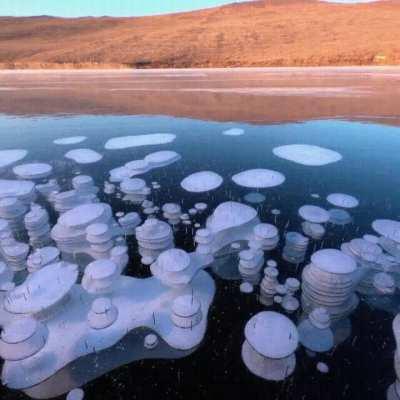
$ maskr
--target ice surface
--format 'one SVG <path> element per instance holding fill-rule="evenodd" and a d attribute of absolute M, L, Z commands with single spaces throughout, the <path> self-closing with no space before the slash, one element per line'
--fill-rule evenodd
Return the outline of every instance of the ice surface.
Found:
<path fill-rule="evenodd" d="M 325 148 L 313 145 L 301 144 L 293 144 L 291 145 L 286 145 L 277 147 L 273 149 L 273 153 L 277 156 L 284 159 L 300 164 L 307 166 L 321 166 L 336 162 L 342 159 L 342 156 L 338 152 Z"/>
<path fill-rule="evenodd" d="M 105 149 L 109 150 L 113 150 L 150 145 L 157 145 L 170 143 L 176 139 L 176 135 L 167 133 L 157 133 L 153 134 L 130 136 L 126 136 L 113 138 L 108 140 L 105 145 Z"/>

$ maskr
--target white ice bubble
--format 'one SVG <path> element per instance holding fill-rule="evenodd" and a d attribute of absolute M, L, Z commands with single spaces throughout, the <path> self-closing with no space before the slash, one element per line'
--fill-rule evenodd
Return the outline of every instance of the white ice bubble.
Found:
<path fill-rule="evenodd" d="M 28 151 L 27 150 L 17 149 L 13 149 L 11 150 L 0 150 L 0 170 L 1 170 L 25 158 L 28 153 Z"/>
<path fill-rule="evenodd" d="M 342 159 L 342 156 L 338 152 L 325 148 L 313 145 L 301 144 L 294 144 L 290 145 L 286 145 L 277 147 L 273 149 L 273 154 L 279 157 L 302 165 L 309 166 L 321 166 L 336 162 Z"/>
<path fill-rule="evenodd" d="M 75 149 L 70 151 L 65 154 L 65 157 L 74 161 L 78 163 L 79 164 L 88 164 L 97 162 L 101 160 L 103 156 L 97 152 L 93 150 L 84 148 L 80 149 Z"/>
<path fill-rule="evenodd" d="M 126 136 L 113 138 L 108 140 L 105 145 L 105 149 L 110 150 L 124 149 L 133 147 L 137 147 L 149 145 L 157 145 L 170 143 L 176 139 L 176 135 L 167 133 L 158 133 L 154 134 L 142 135 L 130 136 Z"/>
<path fill-rule="evenodd" d="M 69 145 L 78 144 L 86 140 L 88 138 L 85 136 L 74 136 L 72 137 L 68 137 L 56 139 L 52 142 L 55 144 L 60 145 Z"/>
<path fill-rule="evenodd" d="M 317 224 L 321 224 L 325 223 L 329 220 L 330 216 L 329 212 L 322 208 L 317 206 L 309 205 L 305 205 L 301 207 L 300 207 L 298 211 L 299 215 L 306 221 Z"/>
<path fill-rule="evenodd" d="M 230 128 L 232 129 L 225 130 L 221 133 L 224 135 L 229 136 L 240 136 L 244 134 L 246 132 L 243 129 L 239 128 Z"/>
<path fill-rule="evenodd" d="M 201 171 L 192 174 L 183 179 L 181 183 L 181 187 L 188 192 L 197 193 L 207 192 L 218 188 L 222 184 L 223 180 L 221 176 L 214 172 L 210 171 Z"/>
<path fill-rule="evenodd" d="M 251 169 L 239 173 L 232 176 L 232 180 L 238 185 L 243 187 L 252 188 L 267 188 L 274 187 L 280 185 L 285 182 L 285 177 L 282 173 L 275 171 L 267 169 Z"/>
<path fill-rule="evenodd" d="M 354 208 L 358 206 L 359 204 L 359 200 L 353 196 L 347 194 L 339 193 L 332 193 L 327 196 L 327 201 L 331 204 L 337 207 L 348 208 Z"/>

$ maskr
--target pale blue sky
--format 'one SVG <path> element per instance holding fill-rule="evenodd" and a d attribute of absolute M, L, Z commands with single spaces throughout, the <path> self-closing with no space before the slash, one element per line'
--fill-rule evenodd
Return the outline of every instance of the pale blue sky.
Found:
<path fill-rule="evenodd" d="M 132 16 L 157 14 L 190 10 L 211 7 L 236 2 L 233 0 L 0 0 L 0 15 L 15 16 L 48 15 L 69 17 L 86 16 L 100 16 L 104 15 L 115 16 Z M 367 2 L 372 0 L 334 0 L 338 2 Z"/>

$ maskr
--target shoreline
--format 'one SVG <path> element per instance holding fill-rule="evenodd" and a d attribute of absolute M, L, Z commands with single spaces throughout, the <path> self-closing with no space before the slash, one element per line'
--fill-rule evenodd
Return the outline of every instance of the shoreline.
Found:
<path fill-rule="evenodd" d="M 175 67 L 157 68 L 134 68 L 130 67 L 112 68 L 14 68 L 0 68 L 0 74 L 13 73 L 59 73 L 63 72 L 68 73 L 74 72 L 83 73 L 87 73 L 129 72 L 133 71 L 137 73 L 152 73 L 175 72 L 183 73 L 186 72 L 231 72 L 282 72 L 305 71 L 315 72 L 322 71 L 347 72 L 370 71 L 400 71 L 400 65 L 330 65 L 328 66 L 284 66 L 280 67 L 276 66 L 238 67 L 199 67 L 179 68 Z"/>

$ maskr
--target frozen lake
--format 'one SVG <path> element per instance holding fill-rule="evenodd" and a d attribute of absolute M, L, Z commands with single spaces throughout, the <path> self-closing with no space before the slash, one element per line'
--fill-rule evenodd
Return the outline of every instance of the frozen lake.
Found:
<path fill-rule="evenodd" d="M 37 177 L 36 183 L 56 178 L 62 190 L 70 190 L 72 178 L 79 174 L 90 175 L 99 189 L 98 199 L 111 205 L 113 213 L 137 211 L 144 220 L 146 216 L 142 206 L 126 200 L 117 193 L 104 193 L 103 188 L 110 171 L 161 150 L 176 152 L 181 158 L 168 154 L 172 161 L 165 166 L 150 168 L 134 177 L 144 179 L 151 192 L 146 198 L 161 208 L 166 203 L 178 203 L 185 214 L 199 202 L 207 203 L 208 210 L 188 217 L 192 224 L 180 224 L 174 228 L 175 246 L 189 252 L 194 250 L 195 223 L 204 228 L 207 219 L 220 203 L 231 201 L 247 204 L 256 210 L 260 221 L 276 225 L 281 236 L 278 246 L 265 254 L 265 260 L 274 259 L 278 264 L 279 282 L 293 276 L 300 280 L 313 251 L 323 248 L 339 249 L 342 243 L 376 233 L 370 226 L 375 219 L 400 220 L 400 68 L 345 68 L 205 70 L 81 71 L 0 71 L 0 150 L 23 149 L 28 151 L 26 156 L 1 170 L 0 179 L 17 179 L 13 166 L 30 163 L 46 163 L 52 167 L 49 177 Z M 142 344 L 147 331 L 138 329 L 130 333 L 116 345 L 73 361 L 28 393 L 37 398 L 64 398 L 69 390 L 82 386 L 87 399 L 211 398 L 218 397 L 265 399 L 384 399 L 388 388 L 396 379 L 393 360 L 396 346 L 392 328 L 393 319 L 400 310 L 399 273 L 395 268 L 389 274 L 397 285 L 392 295 L 358 293 L 359 306 L 351 313 L 343 341 L 327 352 L 312 355 L 299 345 L 296 352 L 296 367 L 291 375 L 279 382 L 261 379 L 247 369 L 241 354 L 246 323 L 260 311 L 271 310 L 286 314 L 297 326 L 302 318 L 302 307 L 288 315 L 278 302 L 267 307 L 259 302 L 259 283 L 254 284 L 254 293 L 242 293 L 239 288 L 242 278 L 238 271 L 238 255 L 219 256 L 205 271 L 215 280 L 216 293 L 208 313 L 208 323 L 203 341 L 192 350 L 176 350 L 162 340 L 153 356 L 145 353 Z M 282 258 L 286 231 L 302 232 L 303 215 L 298 213 L 300 207 L 311 204 L 327 210 L 335 208 L 326 196 L 333 193 L 349 194 L 359 200 L 357 207 L 349 209 L 353 222 L 342 226 L 322 222 L 326 231 L 322 240 L 311 240 L 304 261 L 296 265 Z M 130 260 L 125 274 L 136 277 L 151 277 L 150 267 L 142 265 L 135 236 L 127 236 Z M 6 400 L 30 398 L 21 391 L 0 386 L 0 398 Z M 49 210 L 52 226 L 59 214 L 40 197 L 37 202 Z M 183 183 L 184 179 L 199 171 L 211 171 L 201 183 L 196 177 Z M 308 145 L 295 154 L 278 148 L 294 144 Z M 324 374 L 316 370 L 318 361 L 329 365 L 329 372 Z M 35 166 L 36 174 L 47 172 L 46 165 Z M 144 168 L 142 162 L 130 166 L 129 172 Z M 33 175 L 32 169 L 20 167 L 20 174 Z M 66 153 L 76 149 L 87 149 L 82 152 Z M 161 211 L 156 217 L 165 220 Z M 135 138 L 113 140 L 127 136 Z M 300 300 L 301 289 L 295 296 Z"/>

